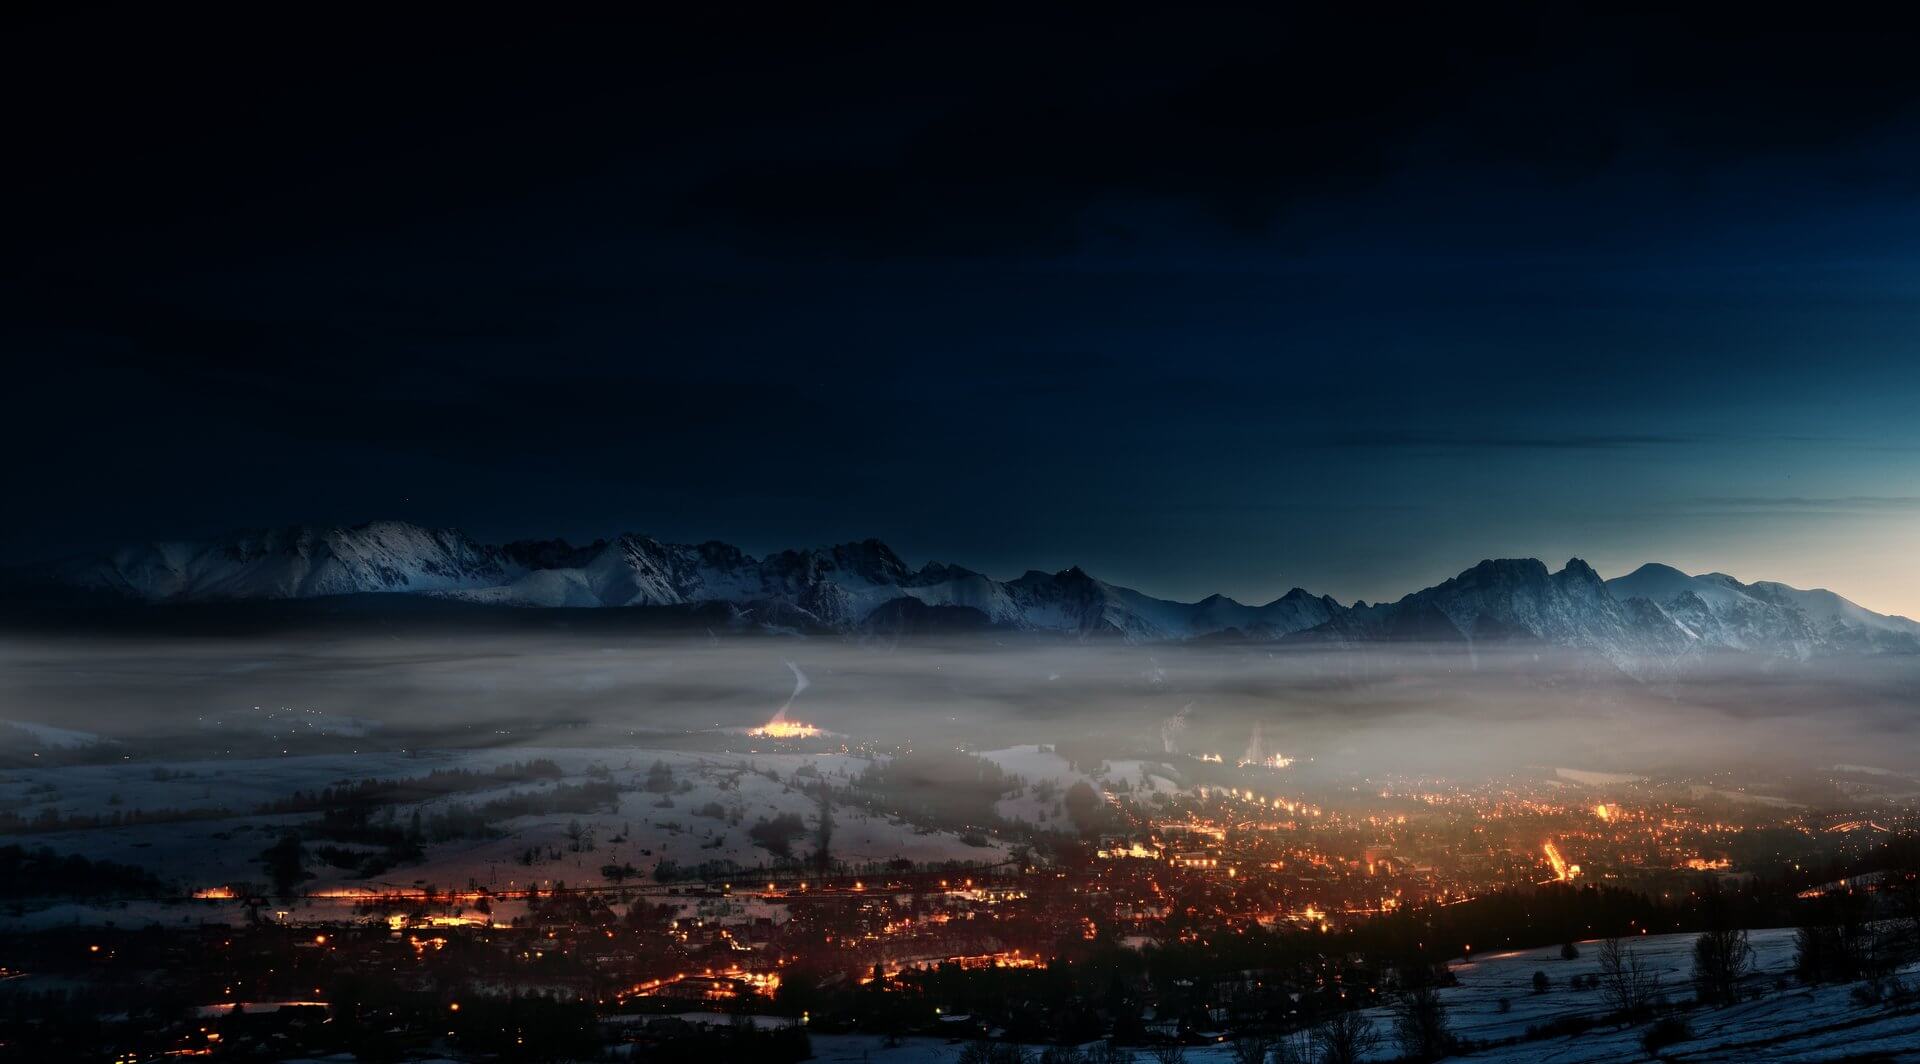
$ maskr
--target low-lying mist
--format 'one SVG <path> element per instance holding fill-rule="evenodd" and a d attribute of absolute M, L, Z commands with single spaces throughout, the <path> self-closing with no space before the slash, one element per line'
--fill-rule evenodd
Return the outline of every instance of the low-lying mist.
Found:
<path fill-rule="evenodd" d="M 1137 645 L 980 638 L 889 644 L 822 639 L 455 634 L 349 637 L 10 639 L 0 645 L 0 718 L 96 732 L 158 749 L 217 749 L 227 737 L 261 732 L 348 736 L 369 746 L 642 744 L 663 734 L 758 726 L 793 698 L 789 716 L 863 741 L 976 746 L 1092 740 L 1119 752 L 1218 753 L 1231 762 L 1249 752 L 1307 758 L 1326 769 L 1469 774 L 1548 764 L 1626 771 L 1699 771 L 1731 765 L 1794 767 L 1843 761 L 1899 767 L 1917 760 L 1919 662 L 1899 658 L 1788 664 L 1728 656 L 1653 682 L 1632 679 L 1589 657 L 1531 647 L 1337 650 L 1236 644 Z"/>

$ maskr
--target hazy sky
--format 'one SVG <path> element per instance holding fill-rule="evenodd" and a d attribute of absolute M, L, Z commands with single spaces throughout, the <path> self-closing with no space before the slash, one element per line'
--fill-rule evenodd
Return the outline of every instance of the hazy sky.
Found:
<path fill-rule="evenodd" d="M 1003 575 L 1073 564 L 1158 594 L 1266 600 L 1297 584 L 1346 599 L 1393 597 L 1492 556 L 1584 557 L 1611 576 L 1646 560 L 1833 589 L 1873 608 L 1920 616 L 1920 301 L 1920 88 L 1910 27 L 1859 24 L 1840 34 L 1754 11 L 1588 21 L 1526 5 L 1339 21 L 1332 13 L 1198 13 L 1106 22 L 1067 14 L 828 23 L 820 13 L 607 26 L 550 23 L 187 27 L 175 11 L 55 13 L 22 28 L 3 78 L 17 101 L 0 336 L 14 367 L 1 429 L 15 509 L 0 542 L 15 557 L 253 525 L 401 517 L 495 538 L 647 532 L 765 549 L 879 535 L 915 562 L 939 557 Z"/>

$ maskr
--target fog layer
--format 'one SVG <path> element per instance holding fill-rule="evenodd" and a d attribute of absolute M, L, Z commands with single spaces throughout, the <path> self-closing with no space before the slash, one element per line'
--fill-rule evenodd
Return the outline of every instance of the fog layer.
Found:
<path fill-rule="evenodd" d="M 216 639 L 11 639 L 0 645 L 0 718 L 94 731 L 133 742 L 216 746 L 227 736 L 261 730 L 264 719 L 304 721 L 305 732 L 363 735 L 370 746 L 595 743 L 759 725 L 792 700 L 787 715 L 863 741 L 961 744 L 981 748 L 1095 737 L 1114 749 L 1241 755 L 1256 738 L 1262 749 L 1344 768 L 1472 772 L 1546 763 L 1632 771 L 1696 771 L 1727 764 L 1914 763 L 1918 664 L 1900 659 L 1765 666 L 1737 658 L 1702 664 L 1656 683 L 1630 679 L 1586 658 L 1528 648 L 1337 651 L 1234 645 L 1143 646 L 972 639 L 904 645 L 768 638 L 643 638 L 556 634 Z"/>

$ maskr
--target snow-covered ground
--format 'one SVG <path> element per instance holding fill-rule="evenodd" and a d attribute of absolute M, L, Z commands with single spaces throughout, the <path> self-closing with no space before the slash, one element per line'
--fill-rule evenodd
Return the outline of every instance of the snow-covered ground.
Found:
<path fill-rule="evenodd" d="M 1028 823 L 1056 822 L 1065 816 L 1062 796 L 1074 783 L 1085 781 L 1102 793 L 1114 791 L 1122 782 L 1137 799 L 1144 799 L 1156 792 L 1172 795 L 1181 789 L 1170 776 L 1172 771 L 1165 763 L 1134 760 L 1113 760 L 1106 762 L 1106 771 L 1093 775 L 1080 772 L 1048 746 L 1024 745 L 1004 749 L 985 751 L 979 755 L 994 762 L 1004 771 L 1026 780 L 1029 786 L 1023 794 L 999 800 L 995 809 L 1003 818 Z M 1035 784 L 1053 784 L 1051 797 L 1042 799 Z"/>
<path fill-rule="evenodd" d="M 1665 1057 L 1693 1061 L 1828 1061 L 1856 1056 L 1877 1060 L 1920 1060 L 1920 1008 L 1886 1009 L 1858 1005 L 1849 985 L 1806 987 L 1792 981 L 1793 929 L 1768 929 L 1750 933 L 1756 968 L 1747 985 L 1760 996 L 1723 1009 L 1695 1008 L 1684 1013 L 1695 1037 L 1664 1049 Z M 1571 1016 L 1601 1017 L 1606 1011 L 1597 989 L 1569 990 L 1569 977 L 1598 971 L 1599 943 L 1583 943 L 1578 960 L 1560 960 L 1558 947 L 1493 954 L 1453 966 L 1460 985 L 1442 991 L 1455 1033 L 1480 1042 L 1523 1038 L 1528 1027 Z M 1471 1054 L 1468 1060 L 1554 1064 L 1652 1059 L 1640 1044 L 1647 1025 L 1621 1028 L 1603 1024 L 1581 1035 L 1520 1042 Z M 1660 977 L 1662 987 L 1675 1002 L 1691 1000 L 1691 951 L 1696 935 L 1645 936 L 1628 943 Z M 1548 973 L 1552 986 L 1547 994 L 1534 995 L 1531 981 L 1536 970 Z M 1383 1009 L 1369 1012 L 1384 1038 L 1391 1034 L 1391 1016 Z M 1910 984 L 1920 974 L 1920 964 L 1901 973 Z"/>
<path fill-rule="evenodd" d="M 1554 769 L 1556 775 L 1563 779 L 1588 787 L 1599 787 L 1614 786 L 1642 781 L 1644 777 L 1614 772 L 1605 772 L 1562 767 Z"/>
<path fill-rule="evenodd" d="M 1855 1003 L 1850 985 L 1806 987 L 1788 979 L 1793 960 L 1793 930 L 1772 929 L 1751 932 L 1757 968 L 1747 985 L 1760 996 L 1724 1009 L 1695 1008 L 1684 1012 L 1695 1037 L 1665 1048 L 1664 1059 L 1732 1064 L 1750 1061 L 1812 1062 L 1849 1060 L 1920 1061 L 1920 1007 L 1886 1008 Z M 1514 1041 L 1450 1059 L 1505 1064 L 1603 1064 L 1654 1060 L 1641 1046 L 1647 1024 L 1623 1027 L 1602 1023 L 1581 1035 L 1526 1040 L 1526 1029 L 1560 1018 L 1583 1016 L 1597 1020 L 1607 1012 L 1597 990 L 1569 990 L 1569 978 L 1598 971 L 1599 943 L 1586 942 L 1577 960 L 1561 960 L 1558 947 L 1500 953 L 1453 966 L 1460 985 L 1442 990 L 1454 1033 L 1479 1042 Z M 957 1060 L 965 1044 L 917 1037 L 891 1048 L 878 1035 L 814 1035 L 812 1041 L 816 1061 L 882 1064 L 935 1064 Z M 1695 935 L 1642 936 L 1628 944 L 1656 971 L 1675 1002 L 1691 1000 L 1690 953 Z M 1382 1040 L 1376 1061 L 1396 1059 L 1390 1012 L 1383 1008 L 1367 1012 Z M 1187 1047 L 1189 1064 L 1226 1064 L 1232 1059 L 1230 1045 Z M 1553 983 L 1546 995 L 1532 992 L 1534 972 L 1545 971 Z M 1920 964 L 1900 973 L 1909 984 L 1920 978 Z M 1153 1059 L 1145 1050 L 1134 1050 L 1135 1059 L 1143 1064 Z"/>
<path fill-rule="evenodd" d="M 75 749 L 95 745 L 104 741 L 102 737 L 94 733 L 62 728 L 40 723 L 0 720 L 0 744 L 21 741 L 32 743 L 52 749 Z"/>
<path fill-rule="evenodd" d="M 852 755 L 700 753 L 633 749 L 520 748 L 413 755 L 386 753 L 20 769 L 0 773 L 0 800 L 28 817 L 48 808 L 64 815 L 105 815 L 166 809 L 234 812 L 229 817 L 15 835 L 4 841 L 139 865 L 188 891 L 266 880 L 259 857 L 287 825 L 315 818 L 315 814 L 262 815 L 252 812 L 268 801 L 358 780 L 420 778 L 439 768 L 491 772 L 496 766 L 542 758 L 558 764 L 563 786 L 607 779 L 621 788 L 617 810 L 515 817 L 498 823 L 500 837 L 429 844 L 425 857 L 367 880 L 314 861 L 304 891 L 479 885 L 489 889 L 605 883 L 603 865 L 632 864 L 643 881 L 661 860 L 687 867 L 725 859 L 747 868 L 771 862 L 772 855 L 747 835 L 753 824 L 791 813 L 810 829 L 791 844 L 796 857 L 809 851 L 818 808 L 811 786 L 823 779 L 842 793 L 869 762 Z M 834 807 L 833 855 L 852 865 L 886 860 L 1000 862 L 1008 856 L 1005 844 L 970 845 L 953 834 L 879 817 L 843 800 Z M 132 903 L 63 905 L 0 916 L 0 928 L 112 918 L 120 924 L 217 918 L 217 906 Z M 395 807 L 396 820 L 404 826 L 417 808 L 429 821 L 436 809 L 455 803 L 477 805 L 509 794 L 548 790 L 555 782 L 500 783 Z M 657 760 L 672 769 L 674 789 L 664 794 L 643 789 L 647 774 Z M 293 919 L 338 917 L 338 906 L 292 906 Z M 591 838 L 591 849 L 575 846 L 568 830 L 576 822 Z"/>

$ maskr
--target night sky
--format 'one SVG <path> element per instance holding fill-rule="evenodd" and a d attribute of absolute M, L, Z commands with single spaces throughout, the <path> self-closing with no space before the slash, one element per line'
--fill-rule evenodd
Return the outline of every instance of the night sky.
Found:
<path fill-rule="evenodd" d="M 916 563 L 938 557 L 1002 575 L 1072 564 L 1159 595 L 1266 600 L 1297 584 L 1346 599 L 1397 596 L 1490 556 L 1584 557 L 1611 576 L 1647 560 L 1834 589 L 1876 609 L 1920 615 L 1920 43 L 1909 26 L 1760 21 L 1759 6 L 1590 17 L 1535 4 L 1327 12 L 988 13 L 829 18 L 805 5 L 774 18 L 739 7 L 626 24 L 328 19 L 182 22 L 176 9 L 17 17 L 6 42 L 8 226 L 0 245 L 10 511 L 0 548 L 16 559 L 249 526 L 394 518 L 459 526 L 482 538 L 645 532 L 764 550 L 878 535 Z"/>

